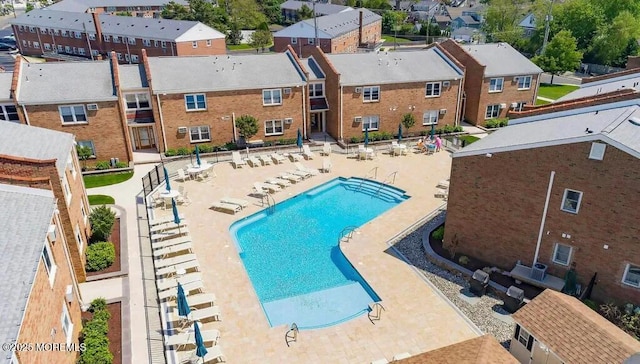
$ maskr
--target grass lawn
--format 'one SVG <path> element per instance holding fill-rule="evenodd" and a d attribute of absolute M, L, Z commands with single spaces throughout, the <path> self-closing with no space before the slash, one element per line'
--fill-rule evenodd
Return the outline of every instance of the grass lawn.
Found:
<path fill-rule="evenodd" d="M 410 40 L 403 38 L 395 38 L 397 37 L 389 36 L 386 35 L 381 38 L 387 43 L 393 44 L 394 42 L 394 41 L 398 43 L 404 43 L 411 42 Z"/>
<path fill-rule="evenodd" d="M 555 100 L 579 88 L 579 86 L 569 85 L 559 85 L 545 84 L 541 84 L 538 92 L 538 96 Z"/>
<path fill-rule="evenodd" d="M 465 146 L 470 144 L 480 139 L 480 138 L 477 137 L 472 135 L 464 135 L 457 138 L 465 145 Z"/>
<path fill-rule="evenodd" d="M 537 99 L 535 105 L 543 105 L 548 104 L 551 102 L 547 101 L 541 99 Z"/>
<path fill-rule="evenodd" d="M 106 195 L 88 195 L 89 204 L 92 205 L 97 205 L 112 204 L 116 203 L 113 197 Z"/>
<path fill-rule="evenodd" d="M 86 188 L 90 188 L 106 186 L 115 184 L 123 182 L 129 180 L 133 176 L 133 172 L 125 172 L 123 173 L 104 174 L 96 175 L 88 175 L 83 177 Z"/>
<path fill-rule="evenodd" d="M 233 51 L 236 50 L 248 50 L 257 49 L 250 44 L 239 44 L 237 45 L 227 45 L 227 47 L 228 49 Z M 267 50 L 270 49 L 273 45 L 274 44 L 270 44 L 269 46 L 263 47 Z"/>

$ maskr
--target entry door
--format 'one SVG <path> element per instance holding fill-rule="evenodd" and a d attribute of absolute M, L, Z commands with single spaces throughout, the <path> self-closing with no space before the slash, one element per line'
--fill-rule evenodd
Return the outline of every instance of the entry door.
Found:
<path fill-rule="evenodd" d="M 547 363 L 549 358 L 548 349 L 544 348 L 537 340 L 535 340 L 532 347 L 531 359 L 530 363 L 533 364 L 545 364 Z"/>
<path fill-rule="evenodd" d="M 132 128 L 133 131 L 134 147 L 136 150 L 143 149 L 148 149 L 155 148 L 156 146 L 153 130 L 153 126 L 147 126 L 143 127 L 138 127 Z"/>
<path fill-rule="evenodd" d="M 323 112 L 318 112 L 316 113 L 312 113 L 311 116 L 311 131 L 314 132 L 320 132 L 324 131 L 323 122 Z"/>

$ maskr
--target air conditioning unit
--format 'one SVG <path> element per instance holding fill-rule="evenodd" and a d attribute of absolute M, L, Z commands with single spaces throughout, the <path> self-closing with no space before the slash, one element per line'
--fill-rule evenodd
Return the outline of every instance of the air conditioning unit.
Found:
<path fill-rule="evenodd" d="M 361 116 L 357 116 L 355 117 L 354 118 L 354 123 L 360 123 L 362 122 L 362 118 Z"/>
<path fill-rule="evenodd" d="M 360 93 L 362 92 L 362 87 L 356 87 L 355 89 L 355 93 L 359 94 Z"/>
<path fill-rule="evenodd" d="M 292 118 L 285 118 L 284 121 L 284 123 L 288 125 L 292 124 L 293 120 Z"/>
<path fill-rule="evenodd" d="M 536 263 L 531 269 L 531 278 L 538 281 L 543 281 L 545 277 L 547 268 L 548 267 L 544 264 L 540 263 Z"/>
<path fill-rule="evenodd" d="M 450 81 L 445 81 L 442 83 L 443 87 L 450 87 Z"/>
<path fill-rule="evenodd" d="M 439 112 L 439 114 L 444 115 L 442 114 L 446 114 L 447 110 L 448 109 L 440 109 Z"/>
<path fill-rule="evenodd" d="M 52 242 L 56 241 L 57 236 L 56 235 L 56 226 L 53 224 L 51 224 L 48 229 L 47 236 L 50 242 Z"/>
<path fill-rule="evenodd" d="M 507 104 L 505 103 L 501 103 L 500 106 L 501 109 L 503 109 L 507 107 Z"/>
<path fill-rule="evenodd" d="M 519 80 L 519 76 L 515 76 L 514 78 L 513 76 L 513 82 L 518 82 Z"/>
<path fill-rule="evenodd" d="M 73 286 L 71 285 L 67 285 L 66 287 L 65 294 L 65 298 L 67 303 L 70 304 L 73 302 Z"/>
<path fill-rule="evenodd" d="M 284 88 L 283 91 L 284 94 L 287 95 L 291 94 L 291 88 Z"/>
<path fill-rule="evenodd" d="M 511 108 L 516 108 L 518 107 L 518 103 L 517 102 L 513 102 L 512 104 L 511 102 Z"/>
<path fill-rule="evenodd" d="M 98 104 L 94 104 L 96 103 L 92 104 L 88 104 L 86 105 L 87 109 L 87 110 L 91 110 L 93 111 L 98 110 Z"/>
<path fill-rule="evenodd" d="M 187 127 L 178 127 L 178 133 L 182 134 L 186 134 L 188 130 Z"/>

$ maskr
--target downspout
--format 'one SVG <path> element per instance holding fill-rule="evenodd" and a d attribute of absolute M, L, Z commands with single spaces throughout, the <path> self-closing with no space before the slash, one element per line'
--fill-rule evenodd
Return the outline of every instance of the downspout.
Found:
<path fill-rule="evenodd" d="M 536 85 L 536 87 L 533 98 L 532 103 L 532 105 L 535 105 L 537 100 L 537 97 L 539 89 L 540 84 L 541 74 L 538 74 Z"/>
<path fill-rule="evenodd" d="M 21 105 L 23 112 L 25 116 L 25 120 L 27 125 L 30 125 L 30 121 L 29 118 L 25 105 L 23 105 L 25 104 Z"/>
<path fill-rule="evenodd" d="M 236 143 L 238 139 L 237 138 L 237 133 L 235 119 L 235 112 L 232 112 L 232 119 L 233 135 L 233 139 L 234 143 Z"/>
<path fill-rule="evenodd" d="M 549 202 L 552 189 L 555 175 L 555 171 L 551 171 L 548 187 L 544 208 L 538 237 L 532 266 L 536 264 L 539 254 L 540 247 L 544 229 Z"/>
<path fill-rule="evenodd" d="M 78 299 L 78 304 L 82 310 L 83 303 L 78 284 L 76 275 L 74 270 L 71 264 L 70 254 L 68 250 L 68 246 L 65 242 L 63 251 L 64 251 L 68 267 L 71 273 L 74 290 L 76 294 L 76 298 Z M 59 215 L 59 211 L 56 207 L 54 214 L 58 226 L 62 227 Z"/>
<path fill-rule="evenodd" d="M 461 121 L 460 114 L 462 102 L 462 97 L 463 85 L 464 77 L 460 79 L 458 87 L 459 88 L 456 106 L 456 113 L 455 117 L 454 126 L 459 126 Z"/>
<path fill-rule="evenodd" d="M 160 120 L 161 130 L 163 142 L 164 150 L 165 152 L 168 148 L 167 145 L 165 129 L 163 116 L 161 103 L 160 99 L 159 94 L 156 94 L 157 103 L 158 105 L 158 109 Z"/>
<path fill-rule="evenodd" d="M 307 131 L 306 125 L 307 127 L 306 108 L 306 103 L 307 97 L 304 95 L 307 95 L 305 88 L 306 85 L 302 85 L 302 100 L 303 124 L 303 133 L 304 139 L 307 139 Z"/>
<path fill-rule="evenodd" d="M 344 141 L 343 134 L 343 85 L 340 85 L 340 131 L 339 136 L 340 134 L 340 139 Z"/>

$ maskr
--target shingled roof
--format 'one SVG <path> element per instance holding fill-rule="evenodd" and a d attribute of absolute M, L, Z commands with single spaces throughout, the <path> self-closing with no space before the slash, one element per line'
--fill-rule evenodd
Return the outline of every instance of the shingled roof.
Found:
<path fill-rule="evenodd" d="M 505 349 L 500 344 L 492 335 L 484 335 L 479 337 L 417 355 L 412 357 L 393 362 L 399 364 L 519 364 L 518 360 L 514 357 Z"/>

